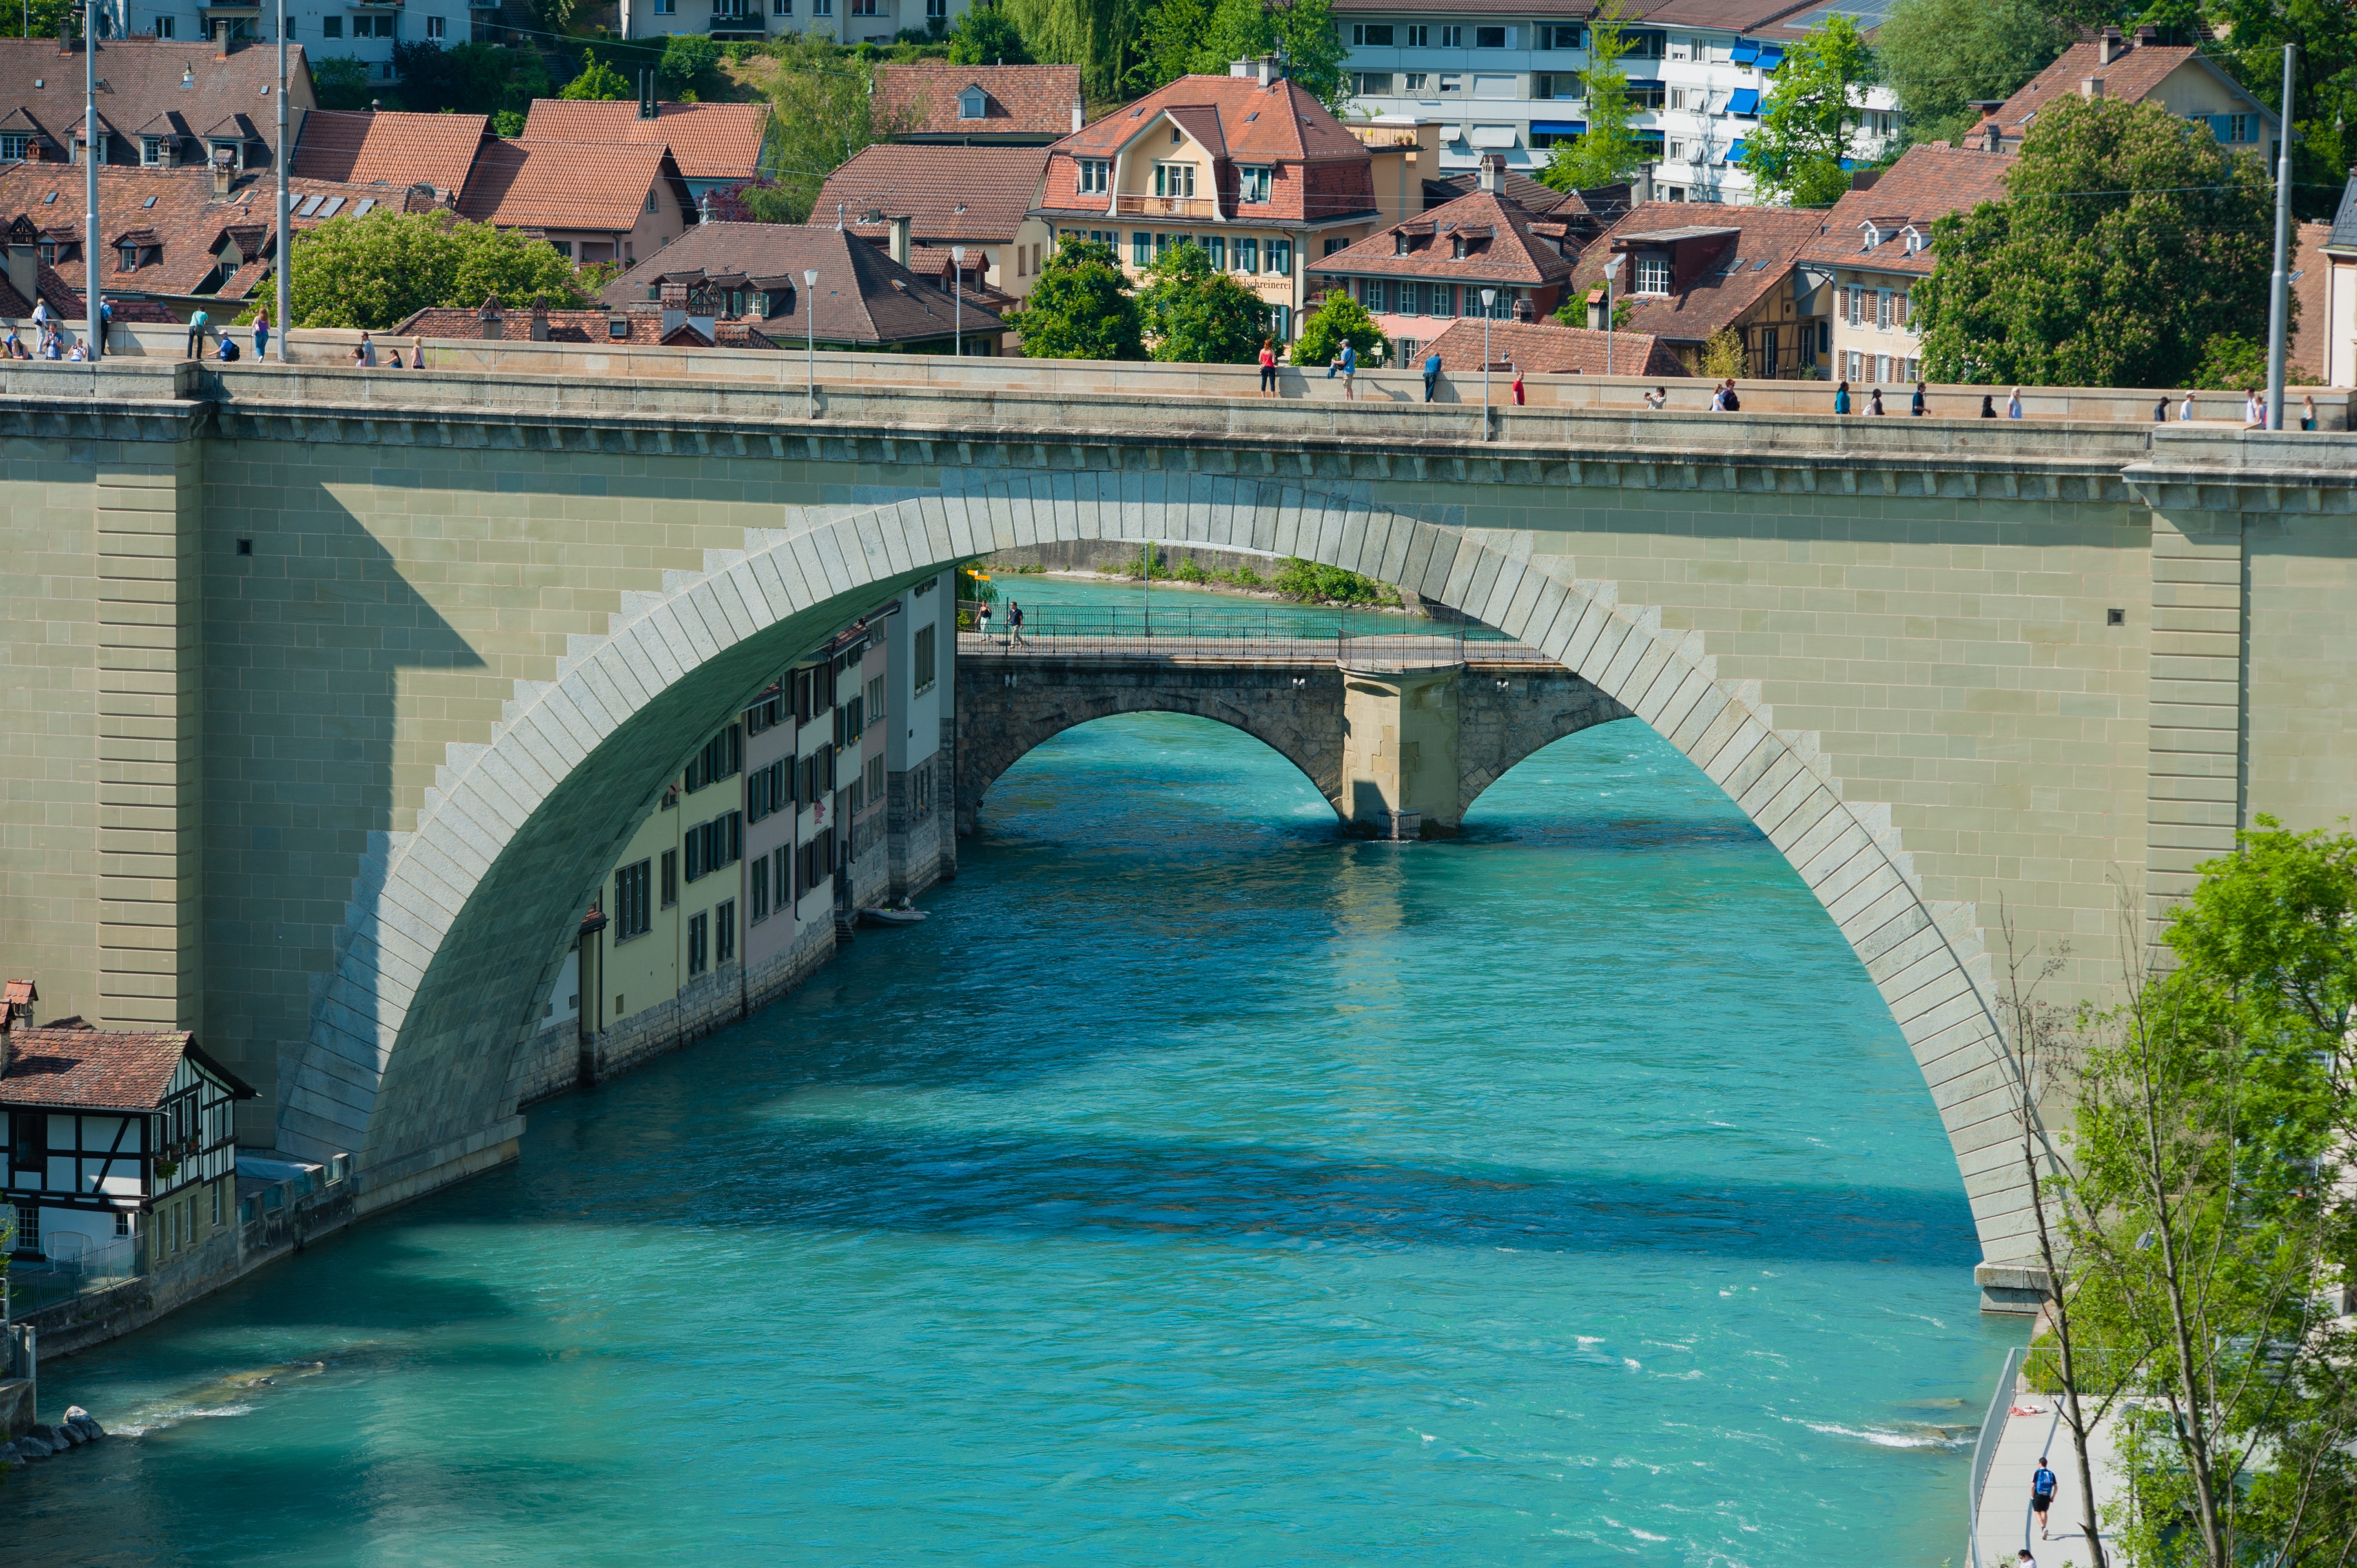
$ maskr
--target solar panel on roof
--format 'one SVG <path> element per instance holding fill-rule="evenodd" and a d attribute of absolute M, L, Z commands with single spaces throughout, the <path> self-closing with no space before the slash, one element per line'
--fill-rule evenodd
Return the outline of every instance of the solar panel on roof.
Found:
<path fill-rule="evenodd" d="M 333 217 L 345 204 L 345 199 L 338 196 L 328 199 L 319 210 L 318 216 L 324 219 Z"/>
<path fill-rule="evenodd" d="M 314 214 L 325 198 L 319 195 L 314 195 L 306 199 L 299 208 L 296 209 L 295 217 L 307 218 Z"/>
<path fill-rule="evenodd" d="M 363 217 L 371 211 L 375 204 L 375 199 L 362 199 L 354 209 L 352 214 L 355 218 Z"/>

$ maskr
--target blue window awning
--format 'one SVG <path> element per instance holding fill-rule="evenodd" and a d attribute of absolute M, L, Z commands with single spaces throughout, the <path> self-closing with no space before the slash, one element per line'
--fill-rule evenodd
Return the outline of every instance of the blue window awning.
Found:
<path fill-rule="evenodd" d="M 1740 139 L 1731 141 L 1725 156 L 1725 162 L 1731 165 L 1741 163 L 1745 155 L 1746 142 Z"/>
<path fill-rule="evenodd" d="M 1563 135 L 1584 135 L 1587 127 L 1585 122 L 1565 121 L 1534 120 L 1529 127 L 1534 134 Z"/>
<path fill-rule="evenodd" d="M 1760 96 L 1759 90 L 1745 88 L 1732 91 L 1726 111 L 1733 115 L 1758 116 Z"/>
<path fill-rule="evenodd" d="M 1771 72 L 1779 69 L 1784 60 L 1785 55 L 1783 46 L 1777 44 L 1762 45 L 1756 67 L 1763 72 Z"/>
<path fill-rule="evenodd" d="M 1749 64 L 1756 60 L 1761 52 L 1761 45 L 1756 40 L 1739 39 L 1733 47 L 1731 57 L 1733 62 L 1738 64 Z"/>

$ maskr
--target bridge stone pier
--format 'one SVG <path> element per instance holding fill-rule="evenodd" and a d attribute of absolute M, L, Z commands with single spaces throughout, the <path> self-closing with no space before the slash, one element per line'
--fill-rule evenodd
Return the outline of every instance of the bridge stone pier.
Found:
<path fill-rule="evenodd" d="M 362 1208 L 381 1207 L 514 1155 L 519 1055 L 604 865 L 700 740 L 828 630 L 954 562 L 1043 541 L 1150 539 L 1313 560 L 1388 580 L 1504 631 L 1668 739 L 1736 801 L 1819 899 L 1889 1005 L 1953 1145 L 1996 1292 L 2032 1243 L 1995 984 L 2000 904 L 2027 945 L 2072 944 L 2054 1000 L 2113 995 L 2117 887 L 2156 915 L 2260 811 L 2304 829 L 2357 811 L 2357 447 L 2350 437 L 2106 424 L 1650 413 L 1600 381 L 1584 407 L 1522 409 L 1161 394 L 1084 365 L 930 385 L 928 367 L 823 357 L 813 407 L 789 357 L 714 354 L 687 378 L 533 374 L 481 354 L 463 371 L 125 363 L 0 366 L 0 968 L 38 980 L 45 1010 L 115 1026 L 184 1026 L 262 1090 L 241 1136 L 297 1154 L 350 1151 Z M 1456 680 L 1459 807 L 1478 728 L 1477 680 Z"/>
<path fill-rule="evenodd" d="M 1518 762 L 1556 739 L 1631 714 L 1584 679 L 1518 644 L 1424 636 L 1357 639 L 1346 645 L 1322 638 L 1164 639 L 1064 636 L 1035 625 L 1028 638 L 968 636 L 960 640 L 956 811 L 961 832 L 970 832 L 991 784 L 1031 748 L 1075 725 L 1116 714 L 1167 711 L 1215 720 L 1258 738 L 1295 765 L 1351 829 L 1377 836 L 1418 838 L 1452 833 L 1477 796 Z"/>

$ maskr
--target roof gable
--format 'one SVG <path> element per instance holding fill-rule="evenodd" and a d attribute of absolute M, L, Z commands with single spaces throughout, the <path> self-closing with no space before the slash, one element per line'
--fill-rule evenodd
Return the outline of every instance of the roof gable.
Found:
<path fill-rule="evenodd" d="M 758 176 L 770 111 L 767 103 L 702 103 L 658 102 L 656 118 L 642 119 L 636 102 L 580 102 L 536 99 L 530 107 L 522 140 L 599 145 L 668 146 L 683 177 L 693 179 L 748 179 Z"/>
<path fill-rule="evenodd" d="M 1072 133 L 1076 107 L 1082 102 L 1081 70 L 1077 65 L 972 66 L 939 61 L 881 65 L 876 70 L 874 95 L 880 130 L 901 135 L 987 134 L 1052 138 Z M 979 87 L 985 96 L 985 114 L 979 122 L 961 116 L 959 97 L 969 87 Z"/>
<path fill-rule="evenodd" d="M 316 111 L 306 116 L 297 137 L 291 174 L 298 177 L 343 183 L 427 184 L 438 190 L 463 192 L 479 149 L 490 135 L 490 119 L 482 115 Z"/>

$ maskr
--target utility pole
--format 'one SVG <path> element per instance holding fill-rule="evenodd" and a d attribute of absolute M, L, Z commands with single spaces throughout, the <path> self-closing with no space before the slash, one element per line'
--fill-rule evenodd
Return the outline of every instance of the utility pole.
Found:
<path fill-rule="evenodd" d="M 1607 376 L 1614 374 L 1612 283 L 1625 258 L 1624 254 L 1614 256 L 1607 262 L 1603 271 L 1605 292 L 1604 328 L 1607 338 Z"/>
<path fill-rule="evenodd" d="M 1483 328 L 1484 350 L 1482 385 L 1483 389 L 1483 441 L 1489 440 L 1491 429 L 1491 327 L 1497 291 L 1490 286 L 1480 290 L 1483 311 Z"/>
<path fill-rule="evenodd" d="M 2284 45 L 2284 68 L 2279 115 L 2279 142 L 2274 261 L 2271 281 L 2267 401 L 2265 425 L 2270 431 L 2282 431 L 2287 328 L 2287 303 L 2289 252 L 2289 208 L 2292 176 L 2293 102 L 2296 45 Z"/>
<path fill-rule="evenodd" d="M 953 342 L 954 357 L 962 358 L 962 271 L 965 247 L 962 245 L 953 245 L 951 250 L 952 260 L 953 328 Z"/>
<path fill-rule="evenodd" d="M 808 334 L 808 377 L 806 397 L 806 418 L 816 418 L 815 401 L 814 349 L 815 335 L 815 288 L 820 274 L 814 269 L 806 269 L 802 275 L 805 286 L 803 306 Z"/>
<path fill-rule="evenodd" d="M 100 264 L 102 247 L 99 226 L 98 133 L 96 129 L 95 83 L 96 25 L 100 0 L 83 0 L 82 7 L 85 25 L 85 91 L 84 150 L 86 197 L 84 247 L 86 266 L 85 322 L 89 360 L 94 365 L 102 356 L 104 333 Z"/>
<path fill-rule="evenodd" d="M 276 105 L 277 144 L 275 160 L 275 322 L 277 329 L 277 359 L 282 365 L 288 363 L 291 335 L 291 253 L 289 172 L 292 146 L 289 137 L 289 112 L 287 101 L 287 27 L 285 0 L 278 0 L 276 15 Z"/>

